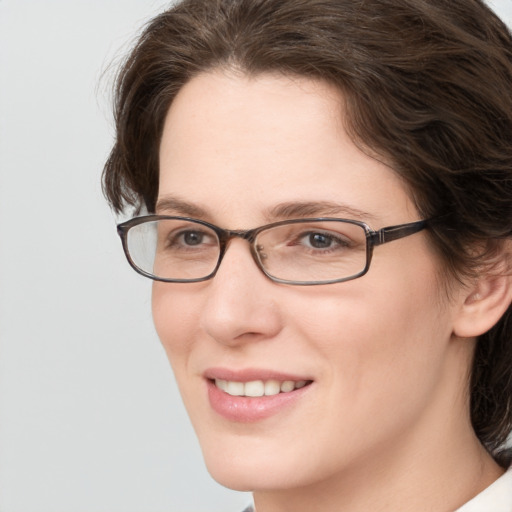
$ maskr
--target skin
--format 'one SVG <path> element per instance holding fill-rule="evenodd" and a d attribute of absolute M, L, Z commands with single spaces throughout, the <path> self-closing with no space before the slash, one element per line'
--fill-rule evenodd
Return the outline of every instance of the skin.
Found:
<path fill-rule="evenodd" d="M 477 441 L 469 422 L 467 384 L 475 338 L 461 338 L 453 334 L 469 293 L 467 288 L 455 283 L 448 301 L 437 261 L 425 231 L 376 248 L 369 274 L 353 281 L 322 286 L 300 287 L 274 283 L 264 276 L 252 260 L 246 240 L 233 239 L 216 276 L 207 282 L 188 284 L 153 283 L 153 312 L 156 328 L 167 353 L 211 475 L 222 484 L 238 490 L 253 490 L 258 512 L 317 510 L 353 512 L 371 511 L 453 511 L 494 481 L 502 472 Z M 351 209 L 329 210 L 328 215 L 363 220 L 375 229 L 420 219 L 405 187 L 388 166 L 362 153 L 344 130 L 342 98 L 329 84 L 271 74 L 249 78 L 238 72 L 218 71 L 198 75 L 180 90 L 166 118 L 160 152 L 159 213 L 195 216 L 229 229 L 249 229 L 281 218 L 271 217 L 270 210 L 283 203 L 340 203 Z M 209 404 L 203 372 L 210 367 L 266 369 L 307 376 L 314 381 L 305 394 L 291 406 L 258 422 L 232 422 L 216 413 Z"/>

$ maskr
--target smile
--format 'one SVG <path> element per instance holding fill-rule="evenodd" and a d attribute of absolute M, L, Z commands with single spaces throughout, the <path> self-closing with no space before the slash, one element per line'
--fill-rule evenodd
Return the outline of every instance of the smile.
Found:
<path fill-rule="evenodd" d="M 232 396 L 256 397 L 271 396 L 283 393 L 288 393 L 306 386 L 310 381 L 303 380 L 295 381 L 290 380 L 280 381 L 271 379 L 266 381 L 261 380 L 257 380 L 246 382 L 235 381 L 219 379 L 215 379 L 214 382 L 217 388 Z"/>

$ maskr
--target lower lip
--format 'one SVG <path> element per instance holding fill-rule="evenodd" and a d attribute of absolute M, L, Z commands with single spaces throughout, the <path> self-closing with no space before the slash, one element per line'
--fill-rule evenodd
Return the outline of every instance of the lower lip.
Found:
<path fill-rule="evenodd" d="M 289 392 L 268 396 L 256 397 L 234 396 L 230 395 L 216 387 L 213 381 L 207 380 L 208 396 L 212 409 L 217 413 L 230 421 L 236 422 L 247 423 L 260 421 L 287 409 L 300 399 L 310 388 L 311 384 L 299 389 Z"/>

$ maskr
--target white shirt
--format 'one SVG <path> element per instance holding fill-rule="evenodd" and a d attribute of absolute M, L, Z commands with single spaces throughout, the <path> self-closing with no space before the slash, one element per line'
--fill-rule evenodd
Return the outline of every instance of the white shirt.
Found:
<path fill-rule="evenodd" d="M 487 488 L 456 511 L 454 512 L 512 512 L 512 465 L 507 472 Z"/>

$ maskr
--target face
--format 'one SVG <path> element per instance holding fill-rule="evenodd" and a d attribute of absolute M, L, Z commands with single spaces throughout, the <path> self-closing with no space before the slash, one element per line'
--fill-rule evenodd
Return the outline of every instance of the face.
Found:
<path fill-rule="evenodd" d="M 456 307 L 446 301 L 439 282 L 438 264 L 424 232 L 375 248 L 371 268 L 365 276 L 349 282 L 305 287 L 279 284 L 267 279 L 253 261 L 247 240 L 232 239 L 216 277 L 206 282 L 183 284 L 153 283 L 153 311 L 156 328 L 167 353 L 211 474 L 223 485 L 242 490 L 305 487 L 345 474 L 367 471 L 370 464 L 387 464 L 403 450 L 424 450 L 425 441 L 452 412 L 453 402 L 464 370 L 450 342 Z M 179 93 L 168 113 L 161 143 L 159 205 L 156 213 L 197 217 L 228 229 L 248 229 L 286 218 L 325 216 L 364 220 L 374 229 L 419 220 L 408 192 L 390 168 L 359 151 L 343 127 L 343 106 L 339 93 L 325 83 L 266 74 L 253 78 L 217 71 L 196 76 Z M 229 393 L 259 394 L 266 388 L 271 396 L 233 396 Z M 228 382 L 229 394 L 215 385 L 215 379 Z"/>

